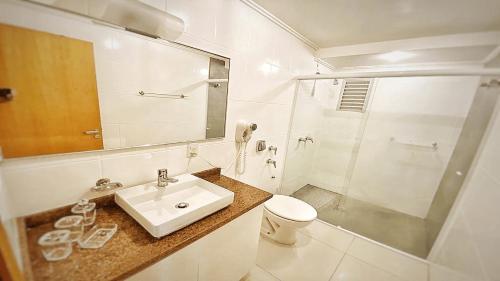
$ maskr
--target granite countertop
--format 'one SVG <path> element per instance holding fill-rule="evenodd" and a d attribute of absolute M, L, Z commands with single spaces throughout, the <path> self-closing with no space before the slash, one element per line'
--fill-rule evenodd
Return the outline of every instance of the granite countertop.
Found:
<path fill-rule="evenodd" d="M 235 193 L 234 202 L 229 206 L 207 217 L 171 234 L 158 239 L 152 236 L 130 216 L 114 203 L 113 194 L 94 200 L 98 206 L 96 223 L 106 222 L 118 224 L 118 233 L 100 249 L 81 249 L 77 246 L 73 245 L 73 254 L 65 260 L 54 262 L 49 262 L 44 259 L 37 244 L 38 238 L 46 232 L 53 229 L 53 223 L 59 218 L 70 213 L 70 206 L 56 209 L 18 219 L 21 246 L 26 280 L 70 280 L 74 281 L 83 280 L 122 280 L 142 270 L 199 239 L 266 201 L 271 198 L 272 194 L 230 178 L 220 175 L 220 169 L 212 169 L 194 175 L 225 188 Z"/>

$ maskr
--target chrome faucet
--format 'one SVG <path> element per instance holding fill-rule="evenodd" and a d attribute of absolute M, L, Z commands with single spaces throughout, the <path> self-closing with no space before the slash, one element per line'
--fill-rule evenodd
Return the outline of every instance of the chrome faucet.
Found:
<path fill-rule="evenodd" d="M 174 183 L 178 181 L 178 179 L 168 177 L 168 170 L 166 169 L 159 169 L 158 172 L 157 187 L 165 187 L 169 184 L 167 183 Z"/>

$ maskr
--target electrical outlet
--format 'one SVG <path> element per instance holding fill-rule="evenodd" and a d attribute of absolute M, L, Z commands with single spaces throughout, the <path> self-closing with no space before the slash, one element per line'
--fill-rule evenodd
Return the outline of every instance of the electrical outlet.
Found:
<path fill-rule="evenodd" d="M 189 158 L 193 158 L 198 156 L 199 146 L 199 144 L 195 143 L 190 143 L 192 144 L 188 144 L 187 149 L 187 157 Z"/>

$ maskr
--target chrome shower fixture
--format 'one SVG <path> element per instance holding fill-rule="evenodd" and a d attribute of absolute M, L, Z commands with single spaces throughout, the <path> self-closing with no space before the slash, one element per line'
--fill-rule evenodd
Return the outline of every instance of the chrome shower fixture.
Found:
<path fill-rule="evenodd" d="M 481 83 L 480 87 L 488 87 L 486 88 L 495 87 L 499 87 L 500 85 L 500 80 L 496 79 L 493 79 L 488 82 L 485 82 Z"/>

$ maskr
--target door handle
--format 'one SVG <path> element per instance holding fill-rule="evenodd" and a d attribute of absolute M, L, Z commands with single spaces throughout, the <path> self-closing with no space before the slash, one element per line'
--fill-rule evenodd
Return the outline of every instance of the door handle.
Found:
<path fill-rule="evenodd" d="M 89 130 L 82 132 L 86 135 L 92 135 L 97 139 L 101 138 L 101 133 L 99 129 L 91 129 L 93 130 Z"/>
<path fill-rule="evenodd" d="M 0 88 L 0 102 L 6 102 L 11 101 L 14 97 L 15 91 L 14 89 L 6 88 Z"/>

